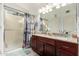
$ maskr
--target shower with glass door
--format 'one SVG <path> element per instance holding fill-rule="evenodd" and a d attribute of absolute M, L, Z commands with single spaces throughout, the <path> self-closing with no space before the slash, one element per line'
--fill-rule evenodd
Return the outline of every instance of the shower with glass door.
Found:
<path fill-rule="evenodd" d="M 4 9 L 4 14 L 5 18 L 4 16 L 5 20 L 5 24 L 4 29 L 5 33 L 4 38 L 5 36 L 4 42 L 5 48 L 5 52 L 12 50 L 19 49 L 17 48 L 22 48 L 23 42 L 24 36 L 23 38 L 24 30 L 24 14 L 16 10 L 5 6 Z"/>

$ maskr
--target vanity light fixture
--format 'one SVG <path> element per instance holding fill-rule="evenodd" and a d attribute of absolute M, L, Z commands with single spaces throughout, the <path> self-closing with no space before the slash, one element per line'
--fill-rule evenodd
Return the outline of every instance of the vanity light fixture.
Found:
<path fill-rule="evenodd" d="M 47 13 L 50 11 L 46 10 L 44 11 Z"/>
<path fill-rule="evenodd" d="M 44 8 L 43 6 L 40 10 L 39 8 L 39 13 L 40 13 L 44 14 L 52 11 L 52 8 L 56 7 L 56 9 L 58 9 L 62 7 L 67 5 L 67 3 L 49 3 L 51 4 L 47 4 Z"/>
<path fill-rule="evenodd" d="M 47 12 L 44 12 L 46 11 L 42 12 L 44 14 Z"/>
<path fill-rule="evenodd" d="M 42 13 L 42 9 L 39 9 L 39 13 Z"/>
<path fill-rule="evenodd" d="M 53 10 L 51 9 L 47 10 L 50 12 Z"/>

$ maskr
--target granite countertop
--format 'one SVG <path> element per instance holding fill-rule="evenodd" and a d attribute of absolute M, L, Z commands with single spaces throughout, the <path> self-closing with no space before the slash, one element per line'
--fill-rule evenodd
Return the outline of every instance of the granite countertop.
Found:
<path fill-rule="evenodd" d="M 65 41 L 73 43 L 78 43 L 77 40 L 77 38 L 74 38 L 70 37 L 72 38 L 63 37 L 52 35 L 51 36 L 46 34 L 32 34 L 38 36 L 45 37 L 53 39 Z"/>

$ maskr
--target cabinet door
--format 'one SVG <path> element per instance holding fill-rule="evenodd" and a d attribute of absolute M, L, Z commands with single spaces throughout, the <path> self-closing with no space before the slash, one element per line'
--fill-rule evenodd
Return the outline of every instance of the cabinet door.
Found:
<path fill-rule="evenodd" d="M 74 43 L 67 42 L 61 41 L 56 41 L 56 55 L 60 56 L 64 56 L 62 55 L 67 56 L 77 56 L 78 54 L 78 45 Z"/>
<path fill-rule="evenodd" d="M 62 49 L 58 49 L 57 54 L 57 56 L 73 56 L 73 53 L 71 53 L 67 51 Z"/>
<path fill-rule="evenodd" d="M 55 56 L 55 46 L 51 45 L 46 43 L 45 46 L 44 55 L 47 56 Z"/>
<path fill-rule="evenodd" d="M 38 39 L 37 40 L 37 52 L 39 55 L 43 55 L 43 42 Z"/>
<path fill-rule="evenodd" d="M 31 45 L 32 48 L 35 49 L 36 49 L 36 37 L 34 36 L 32 36 Z"/>

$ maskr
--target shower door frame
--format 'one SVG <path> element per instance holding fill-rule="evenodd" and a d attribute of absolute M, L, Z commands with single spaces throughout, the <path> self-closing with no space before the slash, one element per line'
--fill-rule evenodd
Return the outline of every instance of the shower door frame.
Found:
<path fill-rule="evenodd" d="M 22 16 L 23 15 L 24 18 L 24 12 L 21 11 L 14 8 L 9 7 L 5 5 L 3 7 L 4 11 L 3 15 L 4 13 L 4 24 L 5 24 L 5 18 L 6 14 L 5 16 L 5 10 L 11 10 L 13 12 L 17 12 L 21 14 L 23 14 L 19 16 Z M 5 50 L 6 48 L 5 49 L 6 46 L 5 45 L 7 44 L 5 38 L 5 29 L 4 30 L 4 52 L 9 52 Z M 9 51 L 14 50 L 16 49 L 12 49 Z M 4 29 L 5 27 L 5 25 L 4 25 Z M 23 36 L 23 38 L 24 38 L 24 37 Z"/>

